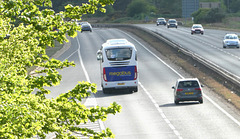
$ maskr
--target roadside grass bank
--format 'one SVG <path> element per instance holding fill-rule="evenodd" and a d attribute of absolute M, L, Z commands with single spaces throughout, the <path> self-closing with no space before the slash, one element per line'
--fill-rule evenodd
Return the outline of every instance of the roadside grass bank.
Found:
<path fill-rule="evenodd" d="M 121 29 L 132 33 L 140 38 L 145 41 L 153 47 L 169 60 L 176 65 L 180 67 L 185 71 L 190 74 L 194 77 L 198 78 L 203 84 L 207 86 L 214 92 L 225 99 L 228 102 L 232 104 L 238 109 L 240 110 L 240 98 L 238 94 L 240 93 L 238 90 L 234 90 L 234 86 L 229 83 L 225 80 L 220 77 L 215 73 L 211 72 L 203 65 L 192 58 L 184 54 L 179 50 L 177 50 L 159 39 L 146 32 L 142 30 L 129 27 L 121 27 L 118 29 Z"/>
<path fill-rule="evenodd" d="M 46 53 L 49 57 L 51 57 L 58 51 L 63 48 L 64 44 L 61 44 L 57 41 L 55 41 L 55 47 L 48 47 L 47 46 Z"/>

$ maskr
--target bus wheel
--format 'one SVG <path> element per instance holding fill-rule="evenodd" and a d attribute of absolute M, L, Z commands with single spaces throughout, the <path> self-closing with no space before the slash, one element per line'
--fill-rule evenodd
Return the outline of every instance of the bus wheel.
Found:
<path fill-rule="evenodd" d="M 103 88 L 103 93 L 105 94 L 109 94 L 110 93 L 110 89 Z"/>
<path fill-rule="evenodd" d="M 138 92 L 138 87 L 135 87 L 131 90 L 134 92 Z"/>

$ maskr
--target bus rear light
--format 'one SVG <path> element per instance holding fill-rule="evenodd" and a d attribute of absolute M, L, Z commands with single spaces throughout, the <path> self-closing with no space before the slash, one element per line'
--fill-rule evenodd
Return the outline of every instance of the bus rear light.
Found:
<path fill-rule="evenodd" d="M 134 78 L 135 81 L 137 78 L 137 67 L 135 65 L 135 69 Z"/>
<path fill-rule="evenodd" d="M 105 68 L 103 68 L 103 77 L 104 81 L 108 82 L 107 81 L 107 80 Z"/>

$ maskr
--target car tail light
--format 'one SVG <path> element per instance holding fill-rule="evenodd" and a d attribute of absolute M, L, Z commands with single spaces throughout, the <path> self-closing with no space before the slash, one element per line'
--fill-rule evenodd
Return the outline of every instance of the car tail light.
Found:
<path fill-rule="evenodd" d="M 137 78 L 137 67 L 135 65 L 135 69 L 134 78 L 135 81 Z"/>
<path fill-rule="evenodd" d="M 182 89 L 177 89 L 176 92 L 177 95 L 180 95 L 180 92 L 184 90 Z"/>
<path fill-rule="evenodd" d="M 201 88 L 195 88 L 195 90 L 197 90 L 200 95 L 202 93 L 201 89 L 202 90 Z"/>
<path fill-rule="evenodd" d="M 107 80 L 105 68 L 103 68 L 103 77 L 104 81 L 108 82 L 107 81 Z"/>
<path fill-rule="evenodd" d="M 179 92 L 183 91 L 183 89 L 177 89 L 177 92 Z"/>
<path fill-rule="evenodd" d="M 195 90 L 197 90 L 201 91 L 201 88 L 195 88 Z"/>

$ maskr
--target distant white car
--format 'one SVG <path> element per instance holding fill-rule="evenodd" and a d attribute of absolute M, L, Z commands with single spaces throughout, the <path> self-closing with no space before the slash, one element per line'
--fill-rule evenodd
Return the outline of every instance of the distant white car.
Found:
<path fill-rule="evenodd" d="M 177 23 L 176 19 L 169 19 L 167 23 L 167 28 L 177 28 L 178 27 L 178 23 Z"/>
<path fill-rule="evenodd" d="M 157 24 L 157 26 L 162 25 L 166 25 L 167 23 L 165 19 L 166 18 L 158 18 L 156 22 Z"/>
<path fill-rule="evenodd" d="M 239 48 L 240 47 L 240 43 L 239 38 L 237 34 L 227 34 L 224 36 L 223 43 L 223 48 L 230 47 L 234 47 Z"/>
<path fill-rule="evenodd" d="M 192 36 L 194 34 L 202 34 L 203 35 L 204 34 L 204 30 L 202 25 L 200 24 L 193 24 L 192 27 L 191 32 Z"/>

